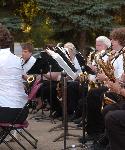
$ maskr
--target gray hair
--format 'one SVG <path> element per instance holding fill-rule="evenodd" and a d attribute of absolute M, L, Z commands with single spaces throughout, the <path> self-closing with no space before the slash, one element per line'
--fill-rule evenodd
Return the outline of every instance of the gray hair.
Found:
<path fill-rule="evenodd" d="M 64 49 L 66 47 L 73 50 L 74 53 L 76 53 L 76 49 L 73 43 L 69 42 L 68 42 L 64 45 Z"/>
<path fill-rule="evenodd" d="M 108 48 L 111 47 L 111 43 L 110 39 L 105 36 L 100 36 L 96 38 L 96 42 L 97 41 L 104 43 Z"/>

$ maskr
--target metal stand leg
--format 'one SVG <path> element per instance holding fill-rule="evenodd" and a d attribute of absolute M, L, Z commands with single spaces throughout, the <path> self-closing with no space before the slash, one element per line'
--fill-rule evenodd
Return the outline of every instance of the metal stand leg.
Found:
<path fill-rule="evenodd" d="M 83 90 L 83 94 L 82 92 L 83 96 L 82 94 L 83 99 L 82 103 L 83 101 L 82 105 L 83 105 L 82 120 L 82 128 L 83 142 L 81 144 L 75 145 L 75 147 L 79 147 L 83 149 L 83 150 L 87 150 L 88 148 L 88 146 L 86 144 L 87 141 L 86 140 L 85 134 L 86 126 L 86 120 L 85 122 L 87 111 L 87 103 L 86 99 L 87 101 L 86 97 L 87 99 L 86 94 L 85 87 L 87 83 L 87 82 L 86 80 L 82 81 L 81 86 L 81 87 Z M 71 149 L 72 147 L 73 146 L 69 146 L 68 148 L 67 146 L 67 149 Z"/>
<path fill-rule="evenodd" d="M 63 138 L 64 142 L 64 150 L 68 149 L 67 148 L 66 145 L 68 144 L 66 143 L 67 141 L 66 142 L 67 137 L 71 136 L 74 137 L 82 137 L 79 135 L 74 135 L 69 133 L 68 130 L 68 125 L 67 110 L 67 79 L 65 75 L 63 78 L 63 116 L 64 122 L 63 120 L 64 129 L 64 133 L 63 133 L 57 138 L 52 142 L 55 142 L 60 139 Z"/>

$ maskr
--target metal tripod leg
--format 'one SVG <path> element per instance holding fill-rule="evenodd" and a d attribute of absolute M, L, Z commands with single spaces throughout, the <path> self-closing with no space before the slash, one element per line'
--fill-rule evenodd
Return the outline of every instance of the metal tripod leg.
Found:
<path fill-rule="evenodd" d="M 77 138 L 82 136 L 78 135 L 67 133 L 66 136 L 66 138 L 70 136 L 74 137 L 78 137 Z M 62 138 L 64 138 L 64 133 L 61 134 L 61 135 L 54 140 L 52 141 L 55 142 L 61 139 Z"/>
<path fill-rule="evenodd" d="M 64 129 L 64 124 L 63 123 L 58 125 L 50 129 L 49 132 L 52 132 L 52 131 L 58 131 L 59 129 Z M 81 128 L 80 127 L 75 127 L 76 126 L 68 125 L 68 127 L 73 128 L 71 130 L 81 130 Z M 70 129 L 69 129 L 70 130 Z"/>

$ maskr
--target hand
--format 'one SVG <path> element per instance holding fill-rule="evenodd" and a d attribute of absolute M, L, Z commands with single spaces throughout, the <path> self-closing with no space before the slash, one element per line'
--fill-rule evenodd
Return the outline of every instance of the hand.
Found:
<path fill-rule="evenodd" d="M 125 73 L 123 73 L 120 79 L 121 82 L 125 83 Z"/>
<path fill-rule="evenodd" d="M 108 78 L 107 77 L 104 73 L 98 73 L 96 79 L 100 81 L 107 81 Z"/>
<path fill-rule="evenodd" d="M 110 91 L 114 92 L 118 94 L 120 94 L 121 88 L 121 87 L 118 81 L 114 82 L 116 83 L 109 81 L 106 82 L 106 83 L 110 90 Z"/>

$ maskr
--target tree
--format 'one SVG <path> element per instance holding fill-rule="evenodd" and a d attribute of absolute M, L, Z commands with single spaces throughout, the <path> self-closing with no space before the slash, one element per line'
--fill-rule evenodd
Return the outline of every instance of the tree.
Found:
<path fill-rule="evenodd" d="M 16 9 L 16 15 L 18 15 L 22 21 L 23 25 L 22 23 L 22 28 L 25 32 L 29 32 L 31 30 L 33 23 L 34 25 L 35 19 L 37 16 L 39 12 L 39 8 L 38 8 L 36 0 L 30 0 L 28 1 L 27 1 L 20 3 L 20 7 Z"/>
<path fill-rule="evenodd" d="M 43 14 L 50 17 L 52 20 L 52 24 L 55 31 L 55 33 L 67 33 L 65 32 L 72 33 L 70 36 L 70 41 L 74 41 L 79 48 L 79 49 L 83 49 L 87 40 L 89 34 L 89 37 L 94 37 L 98 35 L 98 33 L 105 34 L 105 35 L 114 27 L 118 26 L 118 22 L 117 21 L 114 17 L 121 9 L 121 7 L 125 5 L 125 1 L 123 0 L 113 0 L 115 1 L 107 0 L 58 0 L 37 0 L 38 3 L 42 13 Z"/>

